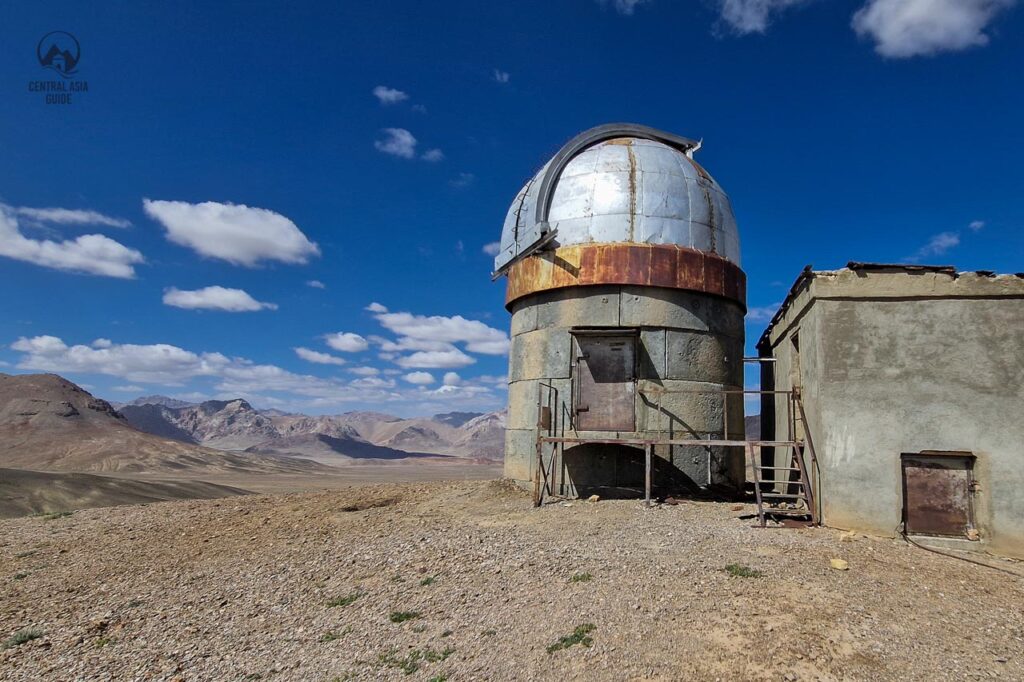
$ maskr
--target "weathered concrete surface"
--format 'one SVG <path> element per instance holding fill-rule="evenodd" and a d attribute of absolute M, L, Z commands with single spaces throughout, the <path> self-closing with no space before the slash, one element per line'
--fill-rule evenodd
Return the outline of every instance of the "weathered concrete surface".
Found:
<path fill-rule="evenodd" d="M 775 388 L 800 385 L 820 468 L 818 485 L 825 524 L 892 535 L 902 519 L 903 494 L 900 455 L 927 450 L 969 451 L 977 457 L 974 474 L 980 487 L 973 497 L 975 522 L 982 538 L 979 545 L 1003 554 L 1024 556 L 1024 279 L 1014 276 L 985 277 L 973 274 L 910 273 L 896 269 L 889 271 L 842 271 L 817 273 L 801 285 L 759 343 L 760 354 L 775 357 Z M 776 404 L 775 427 L 780 435 L 786 432 L 784 408 Z"/>
<path fill-rule="evenodd" d="M 741 395 L 729 396 L 727 408 L 720 391 L 742 387 L 743 307 L 733 300 L 680 290 L 626 285 L 594 285 L 548 291 L 521 298 L 512 304 L 508 430 L 506 437 L 505 476 L 528 488 L 536 471 L 537 401 L 551 402 L 558 435 L 603 438 L 679 437 L 723 438 L 727 415 L 729 438 L 743 438 L 743 403 Z M 571 430 L 572 392 L 572 327 L 639 328 L 637 351 L 637 395 L 634 405 L 637 431 L 577 433 Z M 566 448 L 565 461 L 555 476 L 565 494 L 571 495 L 600 484 L 612 487 L 642 485 L 642 449 L 618 445 L 591 444 L 584 447 Z M 655 484 L 667 484 L 680 474 L 690 485 L 737 487 L 743 484 L 743 452 L 736 448 L 713 449 L 665 445 L 656 452 Z M 543 453 L 545 462 L 550 462 L 550 445 Z"/>

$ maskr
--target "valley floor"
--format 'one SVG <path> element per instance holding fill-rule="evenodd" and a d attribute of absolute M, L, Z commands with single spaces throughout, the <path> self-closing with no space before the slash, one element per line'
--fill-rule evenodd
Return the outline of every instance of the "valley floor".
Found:
<path fill-rule="evenodd" d="M 88 510 L 57 518 L 33 517 L 0 521 L 0 640 L 30 628 L 38 638 L 0 649 L 0 679 L 7 680 L 555 680 L 897 680 L 1024 679 L 1024 579 L 909 547 L 901 541 L 860 537 L 845 543 L 834 529 L 753 529 L 750 506 L 699 501 L 647 509 L 638 501 L 577 502 L 532 509 L 528 495 L 491 481 L 372 485 L 318 493 L 252 496 Z M 848 560 L 848 572 L 830 569 L 831 558 Z"/>

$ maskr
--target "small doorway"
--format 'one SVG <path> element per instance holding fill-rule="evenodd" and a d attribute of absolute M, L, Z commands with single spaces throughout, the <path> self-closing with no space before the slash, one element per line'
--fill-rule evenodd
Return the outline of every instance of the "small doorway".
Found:
<path fill-rule="evenodd" d="M 573 330 L 574 400 L 575 429 L 583 431 L 615 431 L 630 432 L 635 431 L 636 360 L 636 344 L 637 334 L 635 330 Z"/>
<path fill-rule="evenodd" d="M 974 526 L 972 493 L 974 488 L 973 470 L 975 457 L 969 453 L 955 452 L 927 451 L 902 455 L 903 513 L 905 531 L 910 534 L 964 537 Z"/>

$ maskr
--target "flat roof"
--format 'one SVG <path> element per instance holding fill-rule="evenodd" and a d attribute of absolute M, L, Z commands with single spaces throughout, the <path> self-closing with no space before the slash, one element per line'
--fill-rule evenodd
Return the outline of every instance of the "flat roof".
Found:
<path fill-rule="evenodd" d="M 1024 298 L 1024 272 L 1001 275 L 989 270 L 961 271 L 950 265 L 895 264 L 851 261 L 842 269 L 815 271 L 811 265 L 806 265 L 794 282 L 788 293 L 757 342 L 758 349 L 768 344 L 772 332 L 803 295 L 801 310 L 817 299 L 931 299 L 954 298 Z"/>

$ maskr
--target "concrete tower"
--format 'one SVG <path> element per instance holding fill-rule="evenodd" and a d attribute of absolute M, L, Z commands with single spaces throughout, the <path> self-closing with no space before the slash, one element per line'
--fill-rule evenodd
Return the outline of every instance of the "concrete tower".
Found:
<path fill-rule="evenodd" d="M 644 484 L 644 441 L 695 439 L 714 440 L 743 438 L 743 395 L 721 392 L 742 389 L 745 297 L 738 233 L 729 199 L 710 175 L 692 158 L 700 143 L 640 125 L 610 124 L 584 132 L 565 145 L 520 191 L 507 212 L 495 274 L 507 276 L 506 308 L 512 313 L 508 416 L 504 466 L 505 476 L 528 488 L 538 475 L 538 451 L 554 488 L 565 495 L 626 494 Z M 745 479 L 741 447 L 653 444 L 654 487 L 663 491 L 700 487 L 739 488 Z M 537 436 L 573 437 L 571 443 L 540 443 Z"/>

